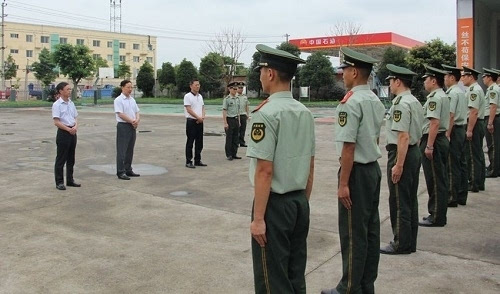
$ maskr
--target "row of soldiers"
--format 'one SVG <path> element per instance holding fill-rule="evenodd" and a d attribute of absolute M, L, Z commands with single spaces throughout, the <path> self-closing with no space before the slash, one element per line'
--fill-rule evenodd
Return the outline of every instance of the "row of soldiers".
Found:
<path fill-rule="evenodd" d="M 234 159 L 241 159 L 241 157 L 237 155 L 238 147 L 247 147 L 245 140 L 245 134 L 248 118 L 249 120 L 249 106 L 248 97 L 242 93 L 246 83 L 233 81 L 227 85 L 229 93 L 223 100 L 223 118 L 224 128 L 226 135 L 225 149 L 226 159 L 230 161 Z"/>

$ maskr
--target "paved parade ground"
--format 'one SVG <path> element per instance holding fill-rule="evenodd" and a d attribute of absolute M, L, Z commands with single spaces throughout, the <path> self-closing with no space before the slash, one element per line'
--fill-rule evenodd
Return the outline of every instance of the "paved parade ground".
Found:
<path fill-rule="evenodd" d="M 181 113 L 156 114 L 152 111 L 143 111 L 135 148 L 133 169 L 142 176 L 126 181 L 117 179 L 115 172 L 115 149 L 116 121 L 111 107 L 98 108 L 84 107 L 79 109 L 78 145 L 76 151 L 75 180 L 82 184 L 81 188 L 67 187 L 66 191 L 56 191 L 53 170 L 56 148 L 55 141 L 56 131 L 49 108 L 25 109 L 0 109 L 0 293 L 253 293 L 253 279 L 249 228 L 253 191 L 248 178 L 248 159 L 229 161 L 225 160 L 222 116 L 214 110 L 206 120 L 202 159 L 209 167 L 185 168 L 185 120 Z M 486 191 L 470 193 L 467 205 L 448 209 L 448 224 L 444 227 L 419 228 L 417 252 L 410 255 L 389 256 L 381 255 L 376 289 L 377 293 L 500 293 L 500 179 L 486 179 Z M 338 231 L 336 189 L 339 163 L 334 144 L 333 109 L 316 109 L 316 151 L 315 178 L 311 201 L 311 220 L 308 241 L 307 285 L 308 293 L 319 293 L 321 289 L 334 287 L 340 279 L 342 270 Z M 383 175 L 380 201 L 381 241 L 384 246 L 391 240 L 386 172 L 387 155 L 383 147 L 383 156 L 379 161 Z M 423 172 L 420 173 L 419 216 L 427 216 L 427 194 Z M 242 157 L 246 150 L 241 147 L 238 153 Z M 385 145 L 385 129 L 380 142 Z"/>

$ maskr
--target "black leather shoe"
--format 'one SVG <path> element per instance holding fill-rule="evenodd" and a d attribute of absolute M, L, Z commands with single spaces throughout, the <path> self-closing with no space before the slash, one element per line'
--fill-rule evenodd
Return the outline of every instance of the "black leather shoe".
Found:
<path fill-rule="evenodd" d="M 242 159 L 242 158 L 238 156 L 234 156 L 231 158 L 236 159 Z"/>
<path fill-rule="evenodd" d="M 409 254 L 412 252 L 408 251 L 397 251 L 392 244 L 388 244 L 388 245 L 382 248 L 380 248 L 380 253 L 383 254 L 393 255 L 404 254 Z"/>
<path fill-rule="evenodd" d="M 481 187 L 479 187 L 479 191 L 485 191 L 485 187 L 483 186 Z"/>
<path fill-rule="evenodd" d="M 65 188 L 64 184 L 57 184 L 56 187 L 58 190 L 66 190 L 66 186 Z"/>
<path fill-rule="evenodd" d="M 419 222 L 419 226 L 428 227 L 443 227 L 446 225 L 444 224 L 437 224 L 433 222 L 428 219 L 424 220 Z"/>
<path fill-rule="evenodd" d="M 321 294 L 341 294 L 335 289 L 337 288 L 333 288 L 331 289 L 325 289 L 321 291 Z"/>
<path fill-rule="evenodd" d="M 448 207 L 457 207 L 458 205 L 458 203 L 454 201 L 450 202 L 449 202 L 447 206 Z"/>
<path fill-rule="evenodd" d="M 429 215 L 427 216 L 422 218 L 424 221 L 430 219 L 431 215 Z"/>
<path fill-rule="evenodd" d="M 489 178 L 497 178 L 497 175 L 492 173 L 489 173 L 484 177 Z"/>
<path fill-rule="evenodd" d="M 457 202 L 457 204 L 464 206 L 466 205 L 466 202 Z"/>
<path fill-rule="evenodd" d="M 195 167 L 192 162 L 190 162 L 185 165 L 187 168 L 195 168 Z"/>
<path fill-rule="evenodd" d="M 241 144 L 238 146 L 243 147 L 247 147 L 247 145 L 245 144 Z"/>
<path fill-rule="evenodd" d="M 67 186 L 76 187 L 81 187 L 81 184 L 77 183 L 73 181 L 71 182 L 67 182 Z"/>
<path fill-rule="evenodd" d="M 203 167 L 208 165 L 203 163 L 204 162 L 198 161 L 200 162 L 196 162 L 195 165 L 196 166 L 202 166 Z"/>
<path fill-rule="evenodd" d="M 124 173 L 122 174 L 117 175 L 118 178 L 122 180 L 130 180 L 130 178 Z"/>
<path fill-rule="evenodd" d="M 469 186 L 468 191 L 476 193 L 480 191 L 479 190 L 477 187 Z"/>
<path fill-rule="evenodd" d="M 133 172 L 134 171 L 128 171 L 130 172 L 126 172 L 126 175 L 130 177 L 138 177 L 141 175 Z"/>
<path fill-rule="evenodd" d="M 229 156 L 228 155 L 227 160 L 232 161 L 233 159 L 233 157 L 232 156 Z"/>

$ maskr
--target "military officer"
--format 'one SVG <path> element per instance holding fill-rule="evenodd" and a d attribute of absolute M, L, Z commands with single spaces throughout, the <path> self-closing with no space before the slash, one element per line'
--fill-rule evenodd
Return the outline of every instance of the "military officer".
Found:
<path fill-rule="evenodd" d="M 389 81 L 390 92 L 396 96 L 390 109 L 390 115 L 386 122 L 388 159 L 387 172 L 387 180 L 389 188 L 389 202 L 391 222 L 394 238 L 386 247 L 380 249 L 380 253 L 387 254 L 409 254 L 416 251 L 416 244 L 418 228 L 418 203 L 417 196 L 421 159 L 421 155 L 417 145 L 422 135 L 422 125 L 424 114 L 421 103 L 411 94 L 410 89 L 413 77 L 417 74 L 408 69 L 387 63 L 386 68 L 390 71 L 390 75 L 385 79 Z"/>
<path fill-rule="evenodd" d="M 430 66 L 426 66 L 426 72 L 424 76 L 424 88 L 429 94 L 426 102 L 424 106 L 425 116 L 420 144 L 420 148 L 422 155 L 422 165 L 424 172 L 428 194 L 429 194 L 428 207 L 429 216 L 424 217 L 423 221 L 419 222 L 419 226 L 430 227 L 442 227 L 446 225 L 447 221 L 446 217 L 448 200 L 448 178 L 446 174 L 446 163 L 448 158 L 449 146 L 449 142 L 445 134 L 449 126 L 450 106 L 450 102 L 448 97 L 443 90 L 444 82 L 444 77 L 448 72 Z"/>
<path fill-rule="evenodd" d="M 489 69 L 483 69 L 483 82 L 488 88 L 485 96 L 488 101 L 486 104 L 485 117 L 485 122 L 487 125 L 485 134 L 488 150 L 488 155 L 490 164 L 486 176 L 488 178 L 495 178 L 500 175 L 500 117 L 500 110 L 498 106 L 500 98 L 500 88 L 497 84 L 498 74 L 496 71 Z"/>
<path fill-rule="evenodd" d="M 457 207 L 458 204 L 465 205 L 467 200 L 468 192 L 468 177 L 467 166 L 464 148 L 465 140 L 465 133 L 467 113 L 467 101 L 463 90 L 458 86 L 461 76 L 461 69 L 459 68 L 443 64 L 442 66 L 447 73 L 444 78 L 445 85 L 447 89 L 446 93 L 450 101 L 450 119 L 448 128 L 446 135 L 450 143 L 447 167 L 449 186 L 449 192 L 448 207 Z"/>
<path fill-rule="evenodd" d="M 298 101 L 294 100 L 290 91 L 290 82 L 296 71 L 298 64 L 305 61 L 287 52 L 259 44 L 256 48 L 262 56 L 256 70 L 260 71 L 260 79 L 263 90 L 271 96 L 254 110 L 251 119 L 251 136 L 246 155 L 251 158 L 249 173 L 250 180 L 254 187 L 254 201 L 250 230 L 252 237 L 252 253 L 256 293 L 306 293 L 305 274 L 307 255 L 307 246 L 306 241 L 309 228 L 309 200 L 313 183 L 315 146 L 315 133 L 314 120 L 310 111 Z"/>
<path fill-rule="evenodd" d="M 242 147 L 247 147 L 245 140 L 245 134 L 247 125 L 247 121 L 249 118 L 249 103 L 248 98 L 243 92 L 245 84 L 244 82 L 238 82 L 237 96 L 239 100 L 239 106 L 240 104 L 239 113 L 240 124 L 239 131 L 239 146 Z"/>
<path fill-rule="evenodd" d="M 336 149 L 340 156 L 340 164 L 338 189 L 339 229 L 342 256 L 343 270 L 342 278 L 335 288 L 321 291 L 324 293 L 374 293 L 374 283 L 377 276 L 380 253 L 380 222 L 378 209 L 380 192 L 381 171 L 377 161 L 382 155 L 378 144 L 381 126 L 385 115 L 385 109 L 381 101 L 369 88 L 368 81 L 374 63 L 379 62 L 367 55 L 355 51 L 346 47 L 342 47 L 344 62 L 340 66 L 343 70 L 343 78 L 345 87 L 349 90 L 336 109 L 337 122 L 335 130 Z"/>
<path fill-rule="evenodd" d="M 229 160 L 237 159 L 241 159 L 241 157 L 237 156 L 238 144 L 238 132 L 240 123 L 239 122 L 239 100 L 236 95 L 237 89 L 237 82 L 232 82 L 228 84 L 229 95 L 226 96 L 223 101 L 223 118 L 224 128 L 226 135 L 225 150 L 226 158 Z"/>
<path fill-rule="evenodd" d="M 477 70 L 463 66 L 462 81 L 464 86 L 468 87 L 466 91 L 466 97 L 468 100 L 468 120 L 466 134 L 466 155 L 468 167 L 469 181 L 469 191 L 476 192 L 480 190 L 484 190 L 485 176 L 485 160 L 483 151 L 484 125 L 484 117 L 486 106 L 486 102 L 483 90 L 477 82 L 477 79 L 480 73 Z"/>

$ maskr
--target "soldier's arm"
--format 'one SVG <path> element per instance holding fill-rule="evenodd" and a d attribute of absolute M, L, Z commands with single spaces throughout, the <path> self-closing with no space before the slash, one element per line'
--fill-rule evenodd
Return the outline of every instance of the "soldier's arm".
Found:
<path fill-rule="evenodd" d="M 312 190 L 314 177 L 314 156 L 312 156 L 310 162 L 310 171 L 309 176 L 308 178 L 305 193 L 306 191 L 306 197 L 309 201 Z"/>
<path fill-rule="evenodd" d="M 267 242 L 266 233 L 266 226 L 264 218 L 270 193 L 273 173 L 273 162 L 259 159 L 258 158 L 254 178 L 254 207 L 253 220 L 250 227 L 253 238 L 258 242 L 261 247 L 264 247 Z"/>
<path fill-rule="evenodd" d="M 350 198 L 349 184 L 349 180 L 353 165 L 354 159 L 355 143 L 345 142 L 344 141 L 340 161 L 341 165 L 338 194 L 339 200 L 344 206 L 347 209 L 351 209 L 352 202 Z"/>
<path fill-rule="evenodd" d="M 489 116 L 488 125 L 493 125 L 493 124 L 495 117 L 497 109 L 497 105 L 493 103 L 491 103 L 490 106 L 490 111 Z"/>
<path fill-rule="evenodd" d="M 454 124 L 454 113 L 452 112 L 450 112 L 450 117 L 448 130 L 446 131 L 446 135 L 449 139 L 451 135 L 451 134 Z"/>
<path fill-rule="evenodd" d="M 435 118 L 430 118 L 429 130 L 428 137 L 427 146 L 433 148 L 435 140 L 436 139 L 439 128 L 440 120 Z"/>
<path fill-rule="evenodd" d="M 471 107 L 470 106 L 469 122 L 468 120 L 467 128 L 467 132 L 468 132 L 472 133 L 477 120 L 478 114 L 478 109 Z"/>

